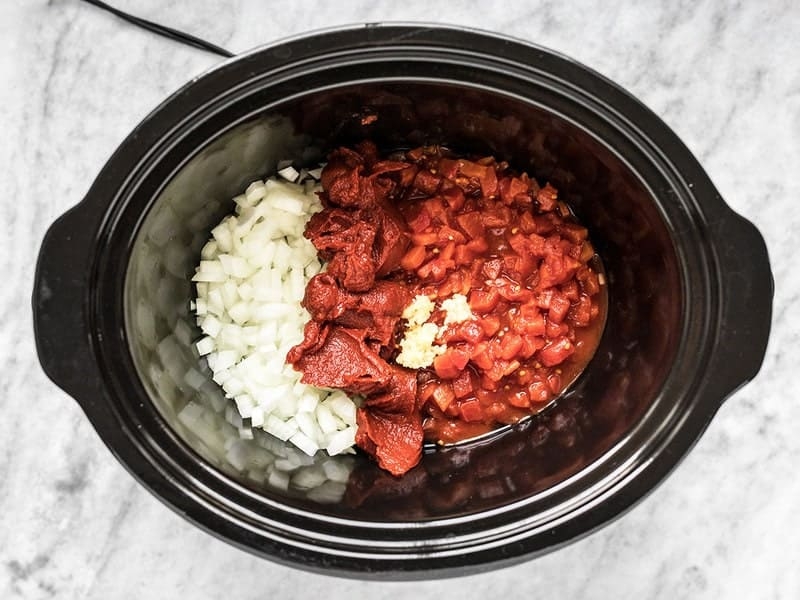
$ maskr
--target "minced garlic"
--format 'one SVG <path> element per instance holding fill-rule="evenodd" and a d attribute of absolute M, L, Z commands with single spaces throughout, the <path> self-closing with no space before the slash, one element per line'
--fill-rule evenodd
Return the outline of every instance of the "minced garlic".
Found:
<path fill-rule="evenodd" d="M 442 302 L 441 308 L 446 313 L 444 321 L 444 325 L 459 323 L 474 317 L 466 297 L 462 294 L 455 294 Z"/>
<path fill-rule="evenodd" d="M 474 317 L 465 296 L 461 294 L 456 294 L 443 301 L 441 307 L 445 314 L 443 327 L 438 327 L 435 323 L 427 322 L 435 308 L 434 302 L 425 295 L 417 295 L 401 315 L 408 323 L 404 336 L 400 343 L 401 351 L 396 359 L 397 363 L 408 368 L 418 369 L 430 366 L 436 357 L 446 351 L 446 345 L 436 344 L 435 340 L 439 336 L 444 326 L 465 321 Z"/>
<path fill-rule="evenodd" d="M 401 351 L 396 360 L 397 363 L 408 368 L 416 369 L 426 367 L 432 364 L 435 358 L 446 350 L 446 346 L 435 344 L 435 340 L 439 333 L 439 327 L 433 323 L 425 323 L 420 325 L 409 327 L 406 331 L 403 339 L 400 343 Z"/>
<path fill-rule="evenodd" d="M 433 301 L 428 297 L 424 295 L 416 295 L 412 301 L 405 309 L 402 314 L 402 318 L 408 321 L 409 326 L 414 326 L 421 325 L 429 319 L 435 307 Z"/>

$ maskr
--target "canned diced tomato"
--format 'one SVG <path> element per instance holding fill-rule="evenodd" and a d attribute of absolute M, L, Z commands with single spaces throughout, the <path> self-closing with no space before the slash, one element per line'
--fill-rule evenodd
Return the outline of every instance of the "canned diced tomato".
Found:
<path fill-rule="evenodd" d="M 463 398 L 473 394 L 473 387 L 471 379 L 471 374 L 469 370 L 465 369 L 453 380 L 452 384 L 454 393 L 457 398 Z"/>
<path fill-rule="evenodd" d="M 544 366 L 551 367 L 561 364 L 564 360 L 573 354 L 575 350 L 574 345 L 565 337 L 560 338 L 551 342 L 539 351 L 538 355 L 539 359 Z"/>
<path fill-rule="evenodd" d="M 468 422 L 475 422 L 483 420 L 483 412 L 479 402 L 473 399 L 461 403 L 459 407 L 463 419 Z"/>

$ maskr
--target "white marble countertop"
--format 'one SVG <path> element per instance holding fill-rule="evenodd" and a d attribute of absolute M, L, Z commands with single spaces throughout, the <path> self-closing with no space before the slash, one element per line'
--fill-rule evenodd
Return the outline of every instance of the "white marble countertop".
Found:
<path fill-rule="evenodd" d="M 0 146 L 0 213 L 8 228 L 0 259 L 8 283 L 0 288 L 0 412 L 5 432 L 0 438 L 0 598 L 257 598 L 307 596 L 331 598 L 506 597 L 594 598 L 800 598 L 800 418 L 795 399 L 800 317 L 792 306 L 800 294 L 800 277 L 792 254 L 800 245 L 800 183 L 800 65 L 797 58 L 800 13 L 791 1 L 732 3 L 723 1 L 631 3 L 613 0 L 570 6 L 564 2 L 391 1 L 266 3 L 260 0 L 115 0 L 116 6 L 194 33 L 236 51 L 310 29 L 360 21 L 417 20 L 461 24 L 503 32 L 553 48 L 597 69 L 635 94 L 672 126 L 701 161 L 729 205 L 760 226 L 769 246 L 776 284 L 772 340 L 760 377 L 726 402 L 694 450 L 664 484 L 624 517 L 585 539 L 538 560 L 512 568 L 463 579 L 406 584 L 370 583 L 313 575 L 261 560 L 217 540 L 180 518 L 136 483 L 109 453 L 76 404 L 49 381 L 39 367 L 33 343 L 30 302 L 35 256 L 48 224 L 82 197 L 111 152 L 150 109 L 189 79 L 218 62 L 216 57 L 143 32 L 78 0 L 2 0 L 0 12 L 0 112 L 4 140 Z"/>

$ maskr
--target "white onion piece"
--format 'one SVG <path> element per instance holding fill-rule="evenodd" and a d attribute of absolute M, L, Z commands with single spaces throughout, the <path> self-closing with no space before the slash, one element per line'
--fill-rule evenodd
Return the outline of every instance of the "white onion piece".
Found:
<path fill-rule="evenodd" d="M 328 437 L 328 443 L 325 449 L 331 455 L 339 454 L 355 445 L 355 435 L 356 429 L 354 425 L 333 434 Z"/>
<path fill-rule="evenodd" d="M 300 175 L 299 172 L 290 165 L 280 169 L 277 172 L 281 177 L 291 182 L 297 181 Z"/>
<path fill-rule="evenodd" d="M 288 440 L 311 457 L 319 450 L 319 447 L 315 441 L 310 437 L 305 435 L 302 431 L 298 431 Z"/>
<path fill-rule="evenodd" d="M 206 355 L 213 352 L 216 346 L 213 338 L 207 336 L 203 338 L 196 343 L 196 348 L 198 352 L 201 356 Z"/>

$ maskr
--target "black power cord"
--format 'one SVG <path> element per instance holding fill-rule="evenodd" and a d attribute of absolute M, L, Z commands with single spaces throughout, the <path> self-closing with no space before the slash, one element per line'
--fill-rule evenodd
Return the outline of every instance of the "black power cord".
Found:
<path fill-rule="evenodd" d="M 189 34 L 154 22 L 131 15 L 113 7 L 100 0 L 82 0 L 85 2 L 103 10 L 107 11 L 124 20 L 132 24 L 167 38 L 186 44 L 190 46 L 208 51 L 227 58 L 233 57 L 235 54 L 223 48 Z"/>

